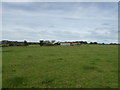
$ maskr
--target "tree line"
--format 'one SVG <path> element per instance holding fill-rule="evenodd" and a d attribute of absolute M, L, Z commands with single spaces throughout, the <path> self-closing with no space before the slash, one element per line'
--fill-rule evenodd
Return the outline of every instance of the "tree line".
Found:
<path fill-rule="evenodd" d="M 61 42 L 57 41 L 57 42 L 54 40 L 49 41 L 51 40 L 41 40 L 38 42 L 27 42 L 25 39 L 23 42 L 13 41 L 3 40 L 3 42 L 2 40 L 0 44 L 4 47 L 5 46 L 23 46 L 34 45 L 47 46 L 53 46 L 60 45 L 62 43 L 73 43 L 86 44 L 105 44 L 105 43 L 91 42 L 88 43 L 87 41 L 74 41 L 68 42 L 70 41 Z M 109 44 L 116 45 L 116 43 L 115 43 L 111 43 Z"/>

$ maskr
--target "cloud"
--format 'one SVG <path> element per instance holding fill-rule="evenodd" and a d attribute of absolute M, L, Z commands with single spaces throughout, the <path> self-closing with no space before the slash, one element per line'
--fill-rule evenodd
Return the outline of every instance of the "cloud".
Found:
<path fill-rule="evenodd" d="M 107 26 L 112 25 L 108 23 L 103 23 L 102 25 Z"/>
<path fill-rule="evenodd" d="M 2 2 L 118 2 L 120 0 L 2 0 Z"/>
<path fill-rule="evenodd" d="M 3 3 L 3 39 L 18 40 L 22 40 L 26 39 L 30 41 L 37 41 L 40 39 L 48 39 L 63 40 L 61 41 L 68 40 L 75 40 L 100 41 L 108 40 L 109 41 L 116 41 L 117 37 L 116 38 L 117 32 L 117 3 L 69 3 L 43 3 L 38 2 L 36 3 L 29 3 L 25 2 L 27 3 Z"/>

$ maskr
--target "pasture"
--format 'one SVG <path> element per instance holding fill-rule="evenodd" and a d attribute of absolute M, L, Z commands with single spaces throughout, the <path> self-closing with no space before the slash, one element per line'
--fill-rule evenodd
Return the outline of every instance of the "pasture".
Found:
<path fill-rule="evenodd" d="M 79 46 L 47 46 L 39 47 L 41 46 L 13 47 L 3 47 L 2 50 L 2 82 L 3 88 L 117 88 L 118 86 L 118 46 L 116 45 L 81 45 Z"/>

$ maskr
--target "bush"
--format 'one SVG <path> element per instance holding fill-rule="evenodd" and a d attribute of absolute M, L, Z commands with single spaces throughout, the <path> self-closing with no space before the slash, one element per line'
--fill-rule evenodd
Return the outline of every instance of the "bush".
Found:
<path fill-rule="evenodd" d="M 8 47 L 10 45 L 8 44 L 2 44 L 2 47 Z"/>

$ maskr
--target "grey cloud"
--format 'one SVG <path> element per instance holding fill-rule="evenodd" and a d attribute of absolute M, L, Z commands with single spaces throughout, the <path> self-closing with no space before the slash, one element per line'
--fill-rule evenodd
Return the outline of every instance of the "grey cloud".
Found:
<path fill-rule="evenodd" d="M 104 23 L 101 25 L 108 26 L 112 24 L 109 23 Z"/>
<path fill-rule="evenodd" d="M 106 40 L 111 41 L 109 40 L 113 41 L 116 41 L 118 39 L 118 35 L 117 37 L 118 33 L 117 30 L 115 28 L 111 27 L 107 28 L 95 28 L 94 31 L 92 31 L 90 35 L 87 37 L 91 37 L 93 39 L 97 39 L 95 40 L 102 41 Z"/>

